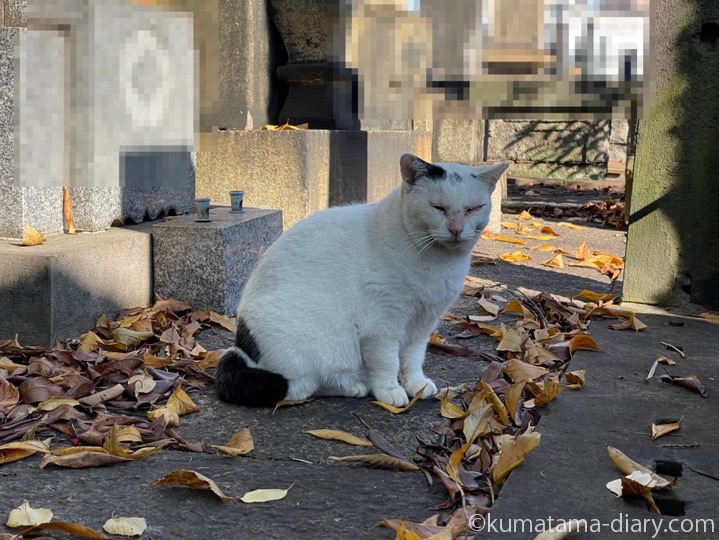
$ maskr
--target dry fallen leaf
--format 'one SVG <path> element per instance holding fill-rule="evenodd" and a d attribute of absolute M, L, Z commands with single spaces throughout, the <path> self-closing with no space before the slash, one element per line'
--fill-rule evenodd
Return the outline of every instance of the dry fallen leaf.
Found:
<path fill-rule="evenodd" d="M 496 317 L 499 312 L 499 306 L 489 301 L 483 296 L 478 301 L 480 306 L 488 313 Z"/>
<path fill-rule="evenodd" d="M 507 252 L 500 254 L 498 258 L 503 261 L 515 264 L 519 262 L 532 259 L 532 257 L 524 253 L 520 250 L 512 252 Z"/>
<path fill-rule="evenodd" d="M 656 482 L 654 487 L 657 489 L 662 489 L 673 486 L 676 481 L 668 481 L 654 472 L 633 460 L 614 447 L 608 446 L 607 449 L 609 457 L 618 469 L 625 474 L 629 475 L 635 472 L 650 474 Z"/>
<path fill-rule="evenodd" d="M 663 364 L 671 366 L 676 365 L 676 361 L 675 361 L 664 356 L 661 356 L 657 358 L 657 362 Z"/>
<path fill-rule="evenodd" d="M 72 536 L 91 539 L 104 539 L 109 538 L 101 532 L 79 524 L 64 522 L 52 522 L 40 524 L 24 530 L 22 531 L 23 537 L 31 537 L 36 535 L 36 533 L 47 530 L 54 530 L 62 532 Z"/>
<path fill-rule="evenodd" d="M 575 258 L 582 261 L 591 258 L 591 253 L 584 240 L 577 249 L 574 255 Z"/>
<path fill-rule="evenodd" d="M 122 517 L 116 518 L 112 518 L 107 520 L 103 526 L 103 529 L 107 532 L 114 535 L 129 536 L 141 536 L 147 527 L 146 519 L 139 517 Z"/>
<path fill-rule="evenodd" d="M 570 340 L 568 344 L 570 352 L 573 353 L 577 350 L 581 349 L 597 351 L 601 351 L 601 350 L 594 340 L 588 335 L 584 334 L 580 334 L 575 336 Z"/>
<path fill-rule="evenodd" d="M 660 424 L 653 423 L 651 427 L 652 434 L 651 435 L 651 439 L 654 440 L 670 433 L 676 431 L 680 430 L 683 417 L 682 417 L 677 420 L 668 421 L 663 419 Z"/>
<path fill-rule="evenodd" d="M 465 418 L 470 412 L 465 411 L 450 401 L 450 397 L 449 393 L 445 393 L 441 398 L 440 413 L 444 418 L 456 419 L 457 418 Z"/>
<path fill-rule="evenodd" d="M 406 472 L 417 472 L 421 470 L 417 465 L 403 459 L 388 455 L 378 454 L 363 454 L 361 455 L 354 455 L 338 457 L 336 456 L 329 456 L 328 459 L 333 461 L 352 462 L 364 463 L 373 467 Z"/>
<path fill-rule="evenodd" d="M 43 235 L 36 229 L 28 224 L 26 224 L 24 231 L 24 238 L 22 244 L 24 246 L 31 246 L 40 245 L 44 243 L 45 239 Z"/>
<path fill-rule="evenodd" d="M 581 389 L 585 384 L 585 370 L 580 370 L 576 371 L 569 371 L 565 373 L 565 379 L 567 384 L 567 388 L 574 390 Z"/>
<path fill-rule="evenodd" d="M 524 210 L 516 217 L 521 220 L 528 221 L 532 219 L 532 216 L 528 211 Z"/>
<path fill-rule="evenodd" d="M 394 414 L 401 414 L 411 409 L 414 405 L 421 397 L 426 387 L 426 385 L 417 391 L 413 397 L 406 406 L 402 407 L 398 407 L 391 405 L 378 401 L 372 401 L 373 404 L 378 406 Z"/>
<path fill-rule="evenodd" d="M 540 433 L 534 431 L 534 426 L 530 426 L 525 432 L 512 440 L 505 442 L 499 454 L 499 458 L 492 469 L 492 478 L 495 484 L 502 484 L 506 479 L 511 471 L 522 463 L 527 455 L 535 448 L 539 445 L 541 437 Z"/>
<path fill-rule="evenodd" d="M 39 452 L 45 454 L 49 454 L 50 452 L 48 445 L 44 442 L 37 440 L 27 440 L 25 441 L 16 441 L 0 445 L 0 465 L 17 461 L 24 459 Z"/>
<path fill-rule="evenodd" d="M 311 397 L 303 400 L 281 400 L 276 403 L 272 413 L 273 415 L 277 409 L 281 408 L 298 406 L 310 403 L 316 398 Z"/>
<path fill-rule="evenodd" d="M 237 333 L 237 329 L 235 319 L 215 312 L 210 310 L 209 315 L 210 320 L 214 323 L 218 324 L 223 327 L 227 330 L 233 333 Z"/>
<path fill-rule="evenodd" d="M 682 377 L 666 375 L 661 376 L 662 381 L 682 386 L 706 398 L 708 395 L 707 391 L 696 375 L 690 375 L 686 377 Z"/>
<path fill-rule="evenodd" d="M 563 390 L 559 383 L 553 379 L 550 379 L 545 382 L 541 393 L 534 398 L 534 406 L 542 406 L 547 404 L 556 398 Z"/>
<path fill-rule="evenodd" d="M 558 226 L 563 227 L 572 228 L 570 229 L 579 230 L 584 229 L 585 227 L 569 222 L 562 222 L 558 223 Z"/>
<path fill-rule="evenodd" d="M 564 264 L 562 254 L 558 254 L 553 257 L 543 262 L 542 264 L 551 267 L 560 269 L 564 268 Z"/>
<path fill-rule="evenodd" d="M 67 187 L 63 187 L 63 214 L 65 229 L 66 233 L 72 235 L 76 234 L 72 212 L 72 203 L 70 195 Z"/>
<path fill-rule="evenodd" d="M 546 368 L 539 366 L 532 365 L 517 359 L 511 359 L 507 364 L 505 371 L 514 383 L 526 380 L 539 378 L 550 371 Z"/>
<path fill-rule="evenodd" d="M 224 501 L 232 498 L 225 495 L 214 481 L 207 477 L 195 471 L 189 470 L 184 470 L 180 469 L 171 472 L 165 475 L 161 479 L 153 481 L 149 484 L 148 488 L 153 488 L 159 485 L 168 486 L 180 485 L 195 489 L 209 489 Z"/>
<path fill-rule="evenodd" d="M 52 521 L 53 513 L 50 509 L 44 508 L 32 508 L 26 499 L 19 507 L 10 511 L 6 525 L 11 528 L 30 527 L 37 525 L 46 523 Z"/>
<path fill-rule="evenodd" d="M 573 298 L 582 298 L 592 302 L 605 302 L 611 300 L 613 297 L 611 293 L 598 293 L 587 289 L 583 289 L 583 290 Z"/>
<path fill-rule="evenodd" d="M 362 438 L 341 430 L 327 429 L 319 429 L 317 430 L 308 430 L 304 432 L 306 433 L 325 440 L 334 440 L 344 442 L 351 445 L 370 447 L 374 445 L 366 439 Z"/>
<path fill-rule="evenodd" d="M 286 489 L 259 489 L 245 493 L 239 500 L 246 503 L 261 503 L 279 500 L 284 498 L 287 494 L 292 485 Z"/>
<path fill-rule="evenodd" d="M 211 445 L 211 447 L 216 449 L 226 455 L 234 457 L 246 454 L 254 450 L 254 443 L 249 428 L 242 428 L 235 433 L 225 445 Z"/>
<path fill-rule="evenodd" d="M 551 240 L 555 239 L 555 236 L 547 234 L 544 234 L 540 235 L 527 235 L 526 238 L 529 239 L 540 241 L 544 241 Z"/>
<path fill-rule="evenodd" d="M 504 335 L 502 339 L 498 345 L 497 344 L 496 350 L 501 351 L 518 352 L 522 352 L 522 347 L 524 342 L 524 338 L 520 335 L 518 331 L 514 329 L 509 329 Z"/>
<path fill-rule="evenodd" d="M 499 235 L 491 234 L 486 231 L 482 235 L 482 239 L 498 241 L 515 244 L 524 245 L 527 243 L 525 240 L 509 237 L 505 235 Z"/>
<path fill-rule="evenodd" d="M 180 416 L 199 411 L 200 409 L 193 401 L 187 393 L 178 385 L 168 399 L 166 408 Z"/>
<path fill-rule="evenodd" d="M 20 396 L 17 387 L 8 381 L 4 377 L 0 377 L 0 413 L 7 413 L 19 402 Z"/>

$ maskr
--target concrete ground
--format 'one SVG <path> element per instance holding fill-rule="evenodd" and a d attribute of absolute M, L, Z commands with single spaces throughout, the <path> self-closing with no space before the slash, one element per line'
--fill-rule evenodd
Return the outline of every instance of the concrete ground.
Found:
<path fill-rule="evenodd" d="M 178 431 L 190 442 L 201 441 L 207 446 L 204 453 L 163 450 L 145 459 L 109 467 L 73 470 L 54 468 L 39 469 L 36 457 L 0 467 L 0 521 L 5 522 L 9 511 L 28 499 L 31 506 L 52 508 L 56 520 L 80 523 L 98 530 L 112 516 L 143 516 L 149 523 L 143 539 L 198 538 L 393 538 L 393 531 L 372 526 L 386 517 L 422 521 L 437 512 L 430 509 L 446 500 L 446 491 L 436 479 L 431 487 L 422 474 L 387 471 L 332 461 L 328 457 L 364 453 L 365 449 L 313 438 L 303 431 L 331 427 L 364 436 L 367 431 L 357 417 L 379 431 L 407 457 L 412 458 L 419 439 L 430 440 L 432 424 L 446 425 L 436 400 L 421 401 L 405 414 L 395 416 L 371 404 L 371 399 L 318 399 L 306 405 L 276 410 L 238 408 L 217 401 L 212 387 L 192 395 L 201 411 L 183 417 Z M 715 533 L 659 534 L 655 538 L 719 538 L 719 439 L 715 427 L 719 325 L 673 313 L 638 315 L 649 327 L 643 332 L 609 330 L 610 321 L 595 321 L 589 329 L 604 352 L 578 351 L 569 368 L 587 370 L 587 386 L 578 392 L 565 391 L 545 409 L 538 430 L 542 435 L 541 444 L 509 478 L 489 516 L 495 519 L 513 519 L 580 518 L 610 523 L 618 517 L 660 520 L 646 510 L 642 500 L 617 499 L 604 485 L 621 475 L 606 455 L 606 445 L 613 445 L 651 469 L 657 459 L 681 463 L 683 472 L 665 506 L 672 510 L 684 506 L 682 519 L 710 519 Z M 547 254 L 525 250 L 535 258 L 522 264 L 475 265 L 470 273 L 487 285 L 497 283 L 525 290 L 572 296 L 584 289 L 607 293 L 612 288 L 608 278 L 589 268 L 554 269 L 541 264 Z M 262 504 L 223 502 L 210 492 L 176 487 L 147 488 L 150 482 L 183 467 L 213 478 L 226 495 L 236 496 L 257 488 L 292 488 L 284 499 Z M 583 240 L 591 248 L 623 256 L 625 233 L 593 226 L 576 231 L 542 219 L 562 235 L 548 243 L 574 251 Z M 428 354 L 425 371 L 441 386 L 478 381 L 487 363 L 481 360 Z M 644 382 L 648 369 L 659 354 L 677 360 L 673 367 L 660 367 L 657 373 L 696 374 L 709 392 L 706 398 L 656 379 Z M 256 449 L 246 456 L 228 459 L 208 446 L 225 443 L 236 430 L 249 426 Z M 525 522 L 524 534 L 511 524 L 494 522 L 494 530 L 480 532 L 478 538 L 535 538 Z M 654 420 L 684 416 L 681 430 L 652 442 L 648 434 Z M 212 328 L 199 338 L 207 349 L 226 347 L 233 341 L 230 333 Z M 571 538 L 651 538 L 654 532 L 630 534 L 605 529 Z M 476 248 L 491 257 L 523 247 L 485 239 Z M 480 352 L 493 353 L 496 342 L 485 335 L 460 342 Z M 463 297 L 451 311 L 457 315 L 481 314 L 475 298 Z M 686 359 L 662 347 L 660 340 L 684 347 Z M 438 331 L 446 338 L 456 333 L 458 328 L 442 321 Z M 683 315 L 701 309 L 696 306 L 684 306 Z M 703 525 L 690 521 L 673 524 L 686 527 Z M 621 290 L 621 276 L 612 291 Z M 670 525 L 666 515 L 661 527 Z"/>

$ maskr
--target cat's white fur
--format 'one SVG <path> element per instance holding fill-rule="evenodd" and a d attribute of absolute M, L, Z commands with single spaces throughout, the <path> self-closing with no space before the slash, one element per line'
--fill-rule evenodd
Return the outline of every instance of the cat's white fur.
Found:
<path fill-rule="evenodd" d="M 290 382 L 286 399 L 303 399 L 315 394 L 363 397 L 371 390 L 377 400 L 397 406 L 408 404 L 408 398 L 424 387 L 423 397 L 433 396 L 438 388 L 422 372 L 427 340 L 444 311 L 457 299 L 469 268 L 472 248 L 489 220 L 491 193 L 508 163 L 476 167 L 447 163 L 434 164 L 447 172 L 445 178 L 435 179 L 426 173 L 438 170 L 408 153 L 401 158 L 402 185 L 377 203 L 332 208 L 313 215 L 292 227 L 265 252 L 245 287 L 238 311 L 259 346 L 260 356 L 257 364 L 242 353 L 248 365 L 281 374 Z"/>

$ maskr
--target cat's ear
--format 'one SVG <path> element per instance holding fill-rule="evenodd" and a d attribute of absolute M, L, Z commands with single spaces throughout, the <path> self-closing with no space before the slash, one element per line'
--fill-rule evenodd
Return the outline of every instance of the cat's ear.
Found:
<path fill-rule="evenodd" d="M 490 185 L 493 188 L 497 183 L 503 174 L 509 167 L 510 163 L 506 161 L 494 164 L 485 165 L 478 167 L 479 171 L 478 170 L 479 179 Z"/>
<path fill-rule="evenodd" d="M 408 184 L 413 185 L 421 178 L 428 178 L 434 180 L 440 180 L 446 176 L 446 171 L 441 167 L 427 162 L 412 154 L 403 154 L 400 160 L 400 167 L 403 180 Z"/>

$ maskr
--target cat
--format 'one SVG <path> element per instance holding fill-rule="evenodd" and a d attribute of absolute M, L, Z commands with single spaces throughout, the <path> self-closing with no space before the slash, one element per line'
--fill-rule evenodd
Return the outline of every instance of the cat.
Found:
<path fill-rule="evenodd" d="M 238 305 L 236 342 L 222 355 L 215 374 L 218 397 L 226 402 L 250 406 L 271 406 L 280 400 L 302 400 L 314 395 L 364 397 L 370 392 L 381 402 L 402 407 L 421 389 L 423 398 L 437 394 L 437 385 L 426 377 L 422 368 L 428 339 L 442 314 L 458 298 L 470 265 L 471 251 L 489 220 L 492 193 L 508 162 L 476 167 L 452 163 L 429 163 L 409 153 L 400 158 L 401 185 L 375 204 L 362 204 L 325 209 L 297 223 L 266 250 L 247 282 Z"/>

